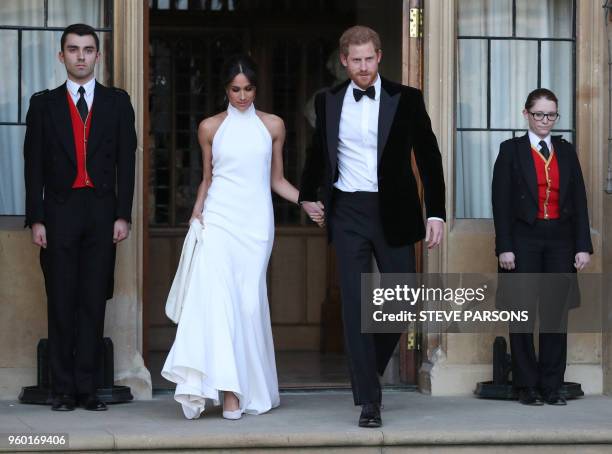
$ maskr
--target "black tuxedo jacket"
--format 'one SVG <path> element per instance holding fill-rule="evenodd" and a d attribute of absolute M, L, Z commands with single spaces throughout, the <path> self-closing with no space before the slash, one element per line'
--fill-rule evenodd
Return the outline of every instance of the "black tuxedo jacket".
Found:
<path fill-rule="evenodd" d="M 44 198 L 52 197 L 61 204 L 69 197 L 77 173 L 75 147 L 66 87 L 65 83 L 55 89 L 42 91 L 32 96 L 26 119 L 27 127 L 24 145 L 26 200 L 26 226 L 45 222 Z M 114 192 L 116 196 L 116 219 L 121 218 L 131 223 L 131 211 L 134 187 L 135 155 L 137 141 L 134 123 L 134 113 L 128 94 L 121 89 L 106 87 L 96 82 L 92 107 L 92 119 L 87 149 L 87 171 L 93 182 L 96 194 L 102 196 Z"/>
<path fill-rule="evenodd" d="M 513 238 L 513 227 L 518 220 L 533 225 L 536 219 L 538 208 L 538 199 L 537 178 L 528 133 L 523 136 L 507 140 L 502 143 L 494 167 L 492 191 L 492 200 L 496 239 L 496 255 L 514 251 Z M 560 192 L 560 219 L 573 223 L 575 252 L 593 252 L 590 233 L 586 191 L 579 161 L 573 146 L 559 136 L 553 136 L 552 141 L 558 164 Z"/>
<path fill-rule="evenodd" d="M 378 124 L 378 185 L 381 221 L 386 239 L 391 246 L 401 246 L 414 243 L 425 237 L 425 227 L 415 178 L 411 168 L 411 150 L 414 149 L 416 161 L 425 191 L 425 202 L 428 216 L 445 219 L 445 187 L 441 157 L 436 139 L 431 128 L 431 123 L 426 111 L 422 94 L 419 90 L 392 82 L 381 77 L 381 89 Z M 322 190 L 329 236 L 332 229 L 328 227 L 333 220 L 331 215 L 333 208 L 333 184 L 338 180 L 337 152 L 340 118 L 345 94 L 350 82 L 348 81 L 317 95 L 315 99 L 316 127 L 311 148 L 308 153 L 301 180 L 299 201 L 319 201 L 318 188 Z"/>

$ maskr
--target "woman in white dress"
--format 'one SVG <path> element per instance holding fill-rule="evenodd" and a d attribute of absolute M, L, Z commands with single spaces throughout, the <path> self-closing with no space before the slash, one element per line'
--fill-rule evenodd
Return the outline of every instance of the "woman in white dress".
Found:
<path fill-rule="evenodd" d="M 284 122 L 277 116 L 256 110 L 254 105 L 257 81 L 256 66 L 248 56 L 237 56 L 227 62 L 222 76 L 229 105 L 227 110 L 202 121 L 198 129 L 198 137 L 203 153 L 203 180 L 199 187 L 190 223 L 199 222 L 202 227 L 197 235 L 200 243 L 189 263 L 189 273 L 184 286 L 184 294 L 175 340 L 162 371 L 163 377 L 176 383 L 175 399 L 181 404 L 185 417 L 191 419 L 198 418 L 205 408 L 205 399 L 211 399 L 217 406 L 223 399 L 223 418 L 239 419 L 243 413 L 261 414 L 279 405 L 279 395 L 266 286 L 266 271 L 273 243 L 274 225 L 271 189 L 285 199 L 297 204 L 298 190 L 284 178 L 282 157 L 285 134 Z M 322 217 L 314 217 L 315 222 L 322 222 Z"/>

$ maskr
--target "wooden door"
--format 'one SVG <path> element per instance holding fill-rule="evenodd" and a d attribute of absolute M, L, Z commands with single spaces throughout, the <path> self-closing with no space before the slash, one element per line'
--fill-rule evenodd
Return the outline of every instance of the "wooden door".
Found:
<path fill-rule="evenodd" d="M 416 88 L 423 89 L 423 10 L 423 0 L 403 0 L 402 61 L 402 83 Z M 400 337 L 400 375 L 402 383 L 417 385 L 418 373 L 421 362 L 420 341 L 421 335 L 419 323 L 414 323 L 407 332 Z M 423 272 L 423 243 L 419 242 L 415 246 L 416 264 L 417 272 Z M 418 176 L 418 171 L 413 154 L 412 165 L 413 170 L 417 179 L 421 203 L 423 203 L 423 190 L 421 182 Z"/>
<path fill-rule="evenodd" d="M 258 109 L 275 113 L 283 118 L 287 131 L 284 160 L 286 177 L 297 185 L 312 131 L 304 112 L 316 90 L 332 85 L 333 79 L 326 67 L 328 57 L 336 46 L 337 38 L 352 17 L 313 14 L 312 8 L 298 11 L 267 13 L 263 11 L 210 11 L 150 10 L 147 88 L 149 92 L 148 179 L 145 185 L 148 217 L 146 252 L 145 344 L 147 365 L 151 371 L 155 388 L 170 387 L 159 374 L 177 328 L 164 316 L 164 304 L 180 254 L 188 220 L 198 184 L 201 180 L 201 159 L 195 131 L 200 120 L 223 109 L 223 92 L 219 77 L 222 62 L 232 54 L 244 52 L 251 54 L 260 67 L 256 104 Z M 324 332 L 343 333 L 340 321 L 332 317 L 333 326 L 323 330 L 329 323 L 325 306 L 328 270 L 328 249 L 325 232 L 309 222 L 299 208 L 274 197 L 276 225 L 275 241 L 267 276 L 273 333 L 277 353 L 318 352 L 330 343 Z M 321 2 L 317 8 L 327 8 L 331 3 Z"/>

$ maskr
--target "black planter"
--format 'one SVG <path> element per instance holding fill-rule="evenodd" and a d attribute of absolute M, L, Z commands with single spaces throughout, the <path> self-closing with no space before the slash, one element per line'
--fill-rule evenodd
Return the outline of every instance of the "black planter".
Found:
<path fill-rule="evenodd" d="M 518 394 L 512 385 L 512 381 L 509 380 L 509 375 L 511 371 L 511 361 L 510 356 L 507 352 L 507 344 L 504 337 L 496 337 L 493 346 L 493 381 L 478 382 L 474 393 L 481 398 L 511 400 L 518 400 Z M 584 396 L 580 383 L 569 382 L 565 382 L 560 391 L 561 396 L 567 399 L 571 399 Z"/>
<path fill-rule="evenodd" d="M 99 359 L 96 379 L 97 387 L 96 393 L 98 398 L 105 403 L 118 403 L 127 402 L 134 399 L 128 386 L 114 386 L 114 352 L 112 340 L 106 336 L 103 340 L 103 345 L 101 350 L 103 353 Z M 37 385 L 23 387 L 19 395 L 19 400 L 21 403 L 50 405 L 52 400 L 51 385 L 51 380 L 48 362 L 48 339 L 41 339 L 38 344 L 37 351 Z"/>

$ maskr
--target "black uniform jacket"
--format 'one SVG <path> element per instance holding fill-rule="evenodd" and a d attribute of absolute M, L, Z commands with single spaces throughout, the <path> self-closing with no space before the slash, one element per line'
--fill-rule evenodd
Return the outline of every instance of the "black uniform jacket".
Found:
<path fill-rule="evenodd" d="M 496 255 L 514 250 L 513 241 L 513 230 L 516 222 L 520 220 L 532 226 L 536 220 L 538 209 L 538 193 L 536 172 L 528 134 L 504 141 L 500 146 L 500 150 L 494 168 L 492 195 L 492 201 L 496 236 L 495 241 Z M 553 136 L 552 141 L 559 169 L 559 204 L 560 220 L 572 223 L 573 227 L 575 252 L 593 252 L 591 239 L 585 186 L 579 160 L 572 144 L 557 136 Z"/>
<path fill-rule="evenodd" d="M 51 197 L 61 204 L 70 195 L 77 172 L 75 147 L 67 94 L 66 83 L 54 89 L 42 91 L 32 96 L 27 116 L 27 128 L 24 146 L 26 199 L 26 226 L 36 223 L 45 223 L 44 199 Z M 92 122 L 88 140 L 86 164 L 88 173 L 94 184 L 96 195 L 103 196 L 114 191 L 116 198 L 116 208 L 115 217 L 131 222 L 131 211 L 134 187 L 135 155 L 137 141 L 134 125 L 134 112 L 128 95 L 124 90 L 104 86 L 96 82 L 92 107 Z"/>

